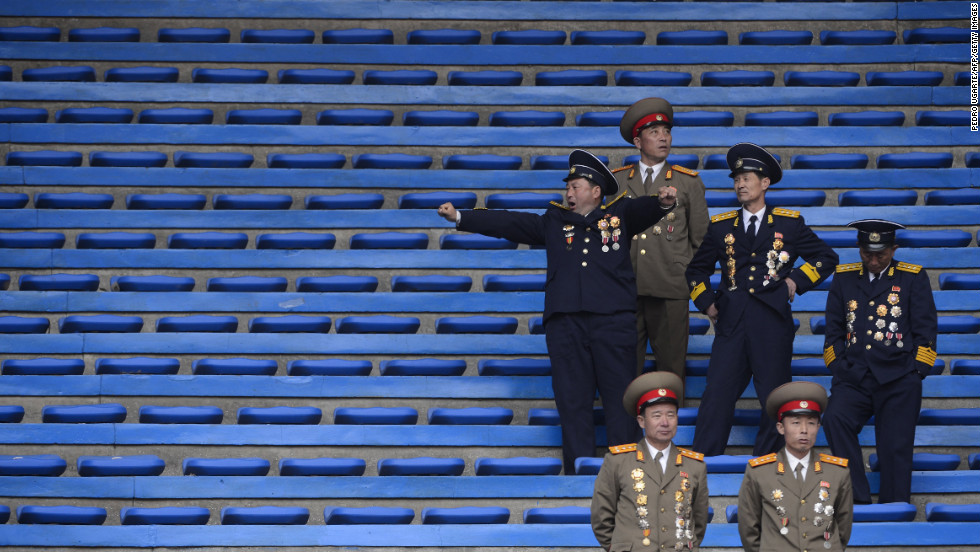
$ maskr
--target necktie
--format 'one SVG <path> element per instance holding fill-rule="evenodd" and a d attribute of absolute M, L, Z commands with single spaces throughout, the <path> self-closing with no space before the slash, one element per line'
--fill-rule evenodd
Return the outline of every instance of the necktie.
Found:
<path fill-rule="evenodd" d="M 803 469 L 803 465 L 801 462 L 797 464 L 795 470 L 796 477 L 798 481 L 801 485 L 805 480 L 805 475 Z"/>
<path fill-rule="evenodd" d="M 880 276 L 880 274 L 872 273 L 871 272 L 871 277 L 870 282 L 873 284 Z"/>
<path fill-rule="evenodd" d="M 645 173 L 646 175 L 643 181 L 644 188 L 648 191 L 652 185 L 653 173 L 653 167 L 648 167 Z"/>
<path fill-rule="evenodd" d="M 656 466 L 656 473 L 658 474 L 659 478 L 663 476 L 664 472 L 661 460 L 663 457 L 663 451 L 658 451 L 654 458 L 654 462 Z"/>
<path fill-rule="evenodd" d="M 756 236 L 756 223 L 758 219 L 757 215 L 752 215 L 749 220 L 749 226 L 747 232 L 747 236 L 750 242 L 753 242 Z"/>

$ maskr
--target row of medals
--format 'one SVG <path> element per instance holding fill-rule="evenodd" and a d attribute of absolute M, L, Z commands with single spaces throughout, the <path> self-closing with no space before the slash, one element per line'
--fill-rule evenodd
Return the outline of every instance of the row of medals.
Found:
<path fill-rule="evenodd" d="M 681 472 L 681 490 L 675 491 L 675 505 L 674 510 L 677 515 L 676 524 L 676 537 L 675 550 L 681 550 L 685 547 L 681 540 L 686 539 L 689 547 L 693 547 L 693 527 L 689 519 L 692 513 L 692 508 L 690 504 L 685 502 L 685 491 L 689 491 L 691 487 L 690 482 L 685 473 Z M 631 471 L 631 476 L 634 481 L 633 489 L 638 493 L 636 497 L 638 524 L 645 535 L 641 542 L 644 546 L 648 546 L 652 543 L 649 537 L 650 524 L 647 519 L 648 511 L 648 497 L 644 492 L 646 485 L 644 481 L 645 473 L 642 469 L 638 468 Z"/>
<path fill-rule="evenodd" d="M 826 522 L 828 523 L 823 535 L 824 539 L 823 546 L 826 550 L 832 548 L 830 526 L 833 521 L 834 505 L 824 503 L 830 498 L 829 490 L 831 484 L 826 481 L 820 481 L 821 488 L 818 494 L 819 502 L 814 504 L 815 517 L 813 518 L 812 522 L 815 527 L 819 527 Z M 776 513 L 781 519 L 781 527 L 779 531 L 781 535 L 786 535 L 790 532 L 788 528 L 789 520 L 786 508 L 778 504 L 782 499 L 784 495 L 783 491 L 777 488 L 773 490 L 771 495 L 774 502 L 777 502 L 776 507 Z"/>
<path fill-rule="evenodd" d="M 879 317 L 874 323 L 877 330 L 873 335 L 873 339 L 877 341 L 883 341 L 885 346 L 890 346 L 894 336 L 896 347 L 903 347 L 902 333 L 898 333 L 898 325 L 896 321 L 886 322 L 885 317 L 889 315 L 893 318 L 899 318 L 903 312 L 899 305 L 899 293 L 890 293 L 887 298 L 887 302 L 893 306 L 889 307 L 883 303 L 876 306 L 875 313 Z M 847 325 L 847 330 L 850 344 L 857 343 L 857 337 L 854 331 L 854 325 L 858 304 L 856 300 L 852 300 L 847 303 L 847 313 L 845 317 Z M 883 331 L 887 328 L 887 332 Z"/>

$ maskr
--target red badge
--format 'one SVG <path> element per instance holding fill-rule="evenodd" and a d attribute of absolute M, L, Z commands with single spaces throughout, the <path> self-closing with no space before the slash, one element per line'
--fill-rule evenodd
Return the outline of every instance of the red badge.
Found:
<path fill-rule="evenodd" d="M 820 485 L 821 487 L 830 488 L 830 483 L 826 481 L 820 481 Z"/>
<path fill-rule="evenodd" d="M 891 291 L 894 292 L 900 292 L 901 290 L 900 286 L 892 286 Z"/>
<path fill-rule="evenodd" d="M 682 478 L 687 478 L 690 476 L 685 472 L 681 471 L 679 473 Z"/>

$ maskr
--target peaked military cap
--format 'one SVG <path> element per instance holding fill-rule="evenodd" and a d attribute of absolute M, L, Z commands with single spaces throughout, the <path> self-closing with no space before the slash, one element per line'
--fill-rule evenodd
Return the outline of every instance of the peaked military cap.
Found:
<path fill-rule="evenodd" d="M 828 397 L 825 388 L 817 383 L 802 381 L 797 381 L 784 384 L 771 391 L 766 401 L 766 413 L 778 422 L 787 414 L 803 414 L 820 416 L 826 408 Z"/>
<path fill-rule="evenodd" d="M 621 135 L 628 144 L 633 144 L 633 140 L 645 128 L 659 124 L 664 124 L 669 127 L 673 127 L 673 108 L 667 100 L 660 98 L 652 97 L 639 100 L 627 109 L 621 120 L 620 129 Z"/>
<path fill-rule="evenodd" d="M 770 179 L 770 184 L 775 184 L 781 180 L 782 171 L 778 161 L 771 153 L 764 148 L 755 144 L 746 142 L 736 144 L 729 149 L 726 158 L 731 172 L 729 177 L 734 178 L 739 172 L 752 171 Z"/>
<path fill-rule="evenodd" d="M 898 223 L 880 219 L 866 219 L 850 222 L 847 226 L 855 228 L 858 230 L 857 240 L 860 247 L 864 248 L 871 251 L 880 251 L 895 244 L 896 240 L 896 230 L 906 228 Z"/>
<path fill-rule="evenodd" d="M 646 373 L 634 379 L 629 385 L 624 393 L 623 404 L 625 410 L 631 415 L 639 415 L 643 408 L 656 404 L 663 403 L 673 404 L 679 407 L 683 400 L 683 383 L 679 376 L 671 372 L 659 371 Z"/>
<path fill-rule="evenodd" d="M 566 182 L 578 178 L 584 178 L 601 188 L 603 195 L 612 196 L 618 192 L 619 186 L 613 174 L 603 162 L 590 152 L 576 149 L 572 151 L 568 158 L 569 174 L 562 180 Z"/>

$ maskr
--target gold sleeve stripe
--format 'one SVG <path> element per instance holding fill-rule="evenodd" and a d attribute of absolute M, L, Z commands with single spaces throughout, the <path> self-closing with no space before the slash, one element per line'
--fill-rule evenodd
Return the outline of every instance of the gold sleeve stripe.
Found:
<path fill-rule="evenodd" d="M 917 350 L 916 359 L 917 361 L 932 365 L 934 364 L 937 358 L 937 352 L 928 347 L 924 346 L 919 346 Z"/>
<path fill-rule="evenodd" d="M 690 296 L 692 301 L 696 300 L 698 296 L 706 290 L 706 285 L 702 282 L 697 284 L 691 291 Z"/>
<path fill-rule="evenodd" d="M 836 360 L 836 358 L 833 346 L 829 346 L 824 349 L 823 355 L 825 364 L 827 367 Z"/>
<path fill-rule="evenodd" d="M 854 271 L 862 269 L 862 263 L 850 263 L 848 264 L 841 264 L 836 267 L 836 272 L 838 273 Z"/>
<path fill-rule="evenodd" d="M 820 275 L 814 266 L 809 263 L 805 263 L 800 267 L 804 274 L 810 279 L 812 283 L 816 283 L 820 279 Z"/>

